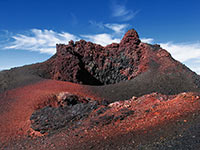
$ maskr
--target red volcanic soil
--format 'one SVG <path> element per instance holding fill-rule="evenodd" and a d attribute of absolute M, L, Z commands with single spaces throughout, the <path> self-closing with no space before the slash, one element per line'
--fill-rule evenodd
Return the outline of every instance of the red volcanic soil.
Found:
<path fill-rule="evenodd" d="M 173 137 L 174 138 L 179 134 L 183 134 L 182 136 L 185 136 L 184 130 L 188 130 L 192 126 L 191 124 L 195 122 L 195 117 L 199 119 L 198 117 L 200 108 L 200 98 L 197 94 L 191 93 L 183 93 L 176 96 L 166 96 L 155 93 L 143 96 L 138 98 L 134 97 L 135 98 L 129 100 L 111 103 L 109 109 L 98 118 L 104 117 L 110 118 L 107 116 L 114 116 L 112 121 L 108 122 L 105 122 L 105 124 L 99 125 L 99 124 L 92 129 L 88 128 L 88 126 L 91 126 L 91 121 L 86 120 L 85 127 L 80 128 L 74 131 L 79 133 L 79 137 L 85 137 L 78 142 L 74 142 L 78 139 L 69 138 L 73 141 L 68 145 L 72 144 L 72 149 L 80 149 L 81 147 L 87 149 L 89 144 L 93 149 L 98 149 L 104 147 L 108 144 L 107 148 L 110 149 L 122 148 L 129 149 L 133 148 L 138 149 L 141 143 L 145 145 L 146 143 L 154 141 L 155 143 L 155 139 L 163 141 Z M 123 112 L 133 112 L 127 118 L 123 116 Z M 145 146 L 142 148 L 148 148 L 149 145 Z M 71 131 L 73 136 L 73 131 Z M 185 148 L 181 147 L 183 149 Z"/>
<path fill-rule="evenodd" d="M 7 114 L 1 113 L 1 120 L 5 121 L 0 123 L 5 126 L 0 129 L 4 128 L 1 132 L 1 137 L 5 136 L 9 141 L 8 143 L 4 143 L 2 148 L 15 149 L 105 149 L 138 149 L 143 148 L 156 149 L 160 149 L 178 145 L 178 149 L 184 149 L 184 145 L 180 144 L 193 144 L 193 149 L 196 149 L 200 145 L 195 143 L 198 139 L 198 134 L 199 126 L 198 128 L 200 105 L 200 95 L 196 93 L 182 93 L 178 95 L 170 96 L 163 95 L 156 93 L 151 93 L 153 94 L 143 96 L 138 98 L 134 96 L 132 99 L 123 101 L 118 101 L 105 106 L 103 105 L 95 109 L 84 119 L 77 121 L 79 125 L 75 122 L 66 128 L 65 127 L 52 132 L 47 132 L 42 134 L 30 128 L 30 121 L 29 119 L 34 110 L 36 105 L 42 102 L 39 97 L 34 100 L 30 98 L 29 102 L 20 93 L 18 101 L 17 99 L 9 106 L 8 110 L 12 108 L 12 111 L 7 111 Z M 53 87 L 46 90 L 39 88 L 42 85 L 54 85 L 54 82 L 45 81 L 35 85 L 31 85 L 30 90 L 34 87 L 40 90 L 31 94 L 25 93 L 26 96 L 32 96 L 44 90 L 48 95 L 48 92 L 58 92 L 56 90 L 67 91 L 86 96 L 88 91 L 82 91 L 81 87 L 70 83 L 69 85 L 60 83 L 60 87 L 56 86 L 54 91 Z M 22 92 L 26 92 L 23 88 L 18 90 Z M 191 139 L 188 142 L 187 138 Z"/>
<path fill-rule="evenodd" d="M 51 96 L 58 93 L 67 91 L 71 93 L 87 97 L 89 97 L 93 98 L 94 96 L 90 94 L 90 93 L 84 85 L 84 87 L 80 85 L 67 82 L 64 82 L 52 80 L 43 80 L 41 82 L 23 87 L 8 91 L 0 95 L 0 126 L 1 130 L 0 135 L 0 140 L 3 141 L 7 139 L 7 140 L 26 134 L 30 127 L 30 117 L 33 112 L 41 107 L 43 107 L 49 103 L 47 102 L 51 103 L 50 98 L 51 100 Z"/>

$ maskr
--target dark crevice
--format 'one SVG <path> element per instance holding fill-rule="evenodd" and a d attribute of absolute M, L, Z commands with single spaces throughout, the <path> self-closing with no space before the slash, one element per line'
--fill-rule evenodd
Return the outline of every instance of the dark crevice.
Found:
<path fill-rule="evenodd" d="M 83 83 L 81 84 L 92 85 L 103 85 L 103 83 L 98 80 L 93 76 L 85 69 L 85 65 L 82 60 L 82 56 L 76 52 L 73 52 L 75 56 L 77 56 L 79 60 L 79 65 L 80 69 L 77 74 L 76 77 L 78 80 L 79 81 Z"/>
<path fill-rule="evenodd" d="M 80 63 L 81 70 L 78 71 L 77 76 L 76 76 L 78 80 L 82 82 L 82 84 L 91 85 L 105 85 L 91 75 L 84 67 L 82 63 Z"/>

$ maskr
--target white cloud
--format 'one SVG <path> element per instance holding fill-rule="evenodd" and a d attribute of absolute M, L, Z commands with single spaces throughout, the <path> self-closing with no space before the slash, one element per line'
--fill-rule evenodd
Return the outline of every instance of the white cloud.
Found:
<path fill-rule="evenodd" d="M 88 35 L 83 35 L 81 36 L 92 42 L 103 45 L 104 46 L 105 46 L 112 43 L 119 43 L 121 39 L 117 38 L 115 38 L 110 34 L 103 33 L 103 34 Z"/>
<path fill-rule="evenodd" d="M 98 44 L 100 44 L 104 46 L 110 44 L 114 42 L 120 42 L 120 39 L 114 37 L 114 34 L 110 34 L 104 33 L 100 34 L 88 35 L 77 36 L 69 33 L 67 32 L 56 32 L 52 30 L 48 30 L 44 29 L 45 30 L 37 29 L 32 29 L 27 33 L 29 34 L 17 34 L 13 36 L 10 38 L 14 41 L 12 42 L 7 42 L 8 44 L 2 48 L 5 49 L 11 49 L 22 50 L 37 51 L 41 53 L 47 53 L 53 55 L 56 51 L 56 44 L 61 43 L 66 43 L 71 40 L 75 41 L 80 39 L 80 37 L 86 40 L 89 40 Z M 128 24 L 102 24 L 102 26 L 114 31 L 116 33 L 122 35 L 125 30 L 128 26 Z"/>
<path fill-rule="evenodd" d="M 71 18 L 71 22 L 69 22 L 73 25 L 77 25 L 78 24 L 78 20 L 75 14 L 71 12 L 70 15 Z"/>
<path fill-rule="evenodd" d="M 102 22 L 98 22 L 90 20 L 89 23 L 92 25 L 97 27 L 101 29 L 104 29 L 105 26 L 104 25 Z"/>
<path fill-rule="evenodd" d="M 116 33 L 119 34 L 124 32 L 129 25 L 127 24 L 105 24 L 104 26 L 112 30 Z"/>
<path fill-rule="evenodd" d="M 10 37 L 13 39 L 13 42 L 8 42 L 8 44 L 2 48 L 5 49 L 11 49 L 22 50 L 37 51 L 41 53 L 54 54 L 56 51 L 56 44 L 62 43 L 66 43 L 71 40 L 75 41 L 80 39 L 81 38 L 105 46 L 112 43 L 120 42 L 121 39 L 115 37 L 115 34 L 110 34 L 104 33 L 100 34 L 88 35 L 84 35 L 78 36 L 65 32 L 61 32 L 61 33 L 53 31 L 54 30 L 48 30 L 44 29 L 44 30 L 37 29 L 33 29 L 28 32 L 28 34 L 18 34 Z M 122 33 L 128 25 L 126 24 L 107 24 L 103 26 L 106 26 L 111 30 L 115 31 L 115 33 L 119 33 L 119 31 L 121 35 Z"/>
<path fill-rule="evenodd" d="M 196 59 L 200 58 L 200 43 L 198 42 L 196 43 L 189 44 L 183 43 L 160 43 L 161 47 L 167 50 L 171 53 L 174 58 L 182 62 L 184 62 L 192 59 Z"/>
<path fill-rule="evenodd" d="M 12 67 L 8 68 L 0 68 L 0 71 L 7 70 L 11 69 L 9 68 L 14 68 Z M 14 67 L 16 67 L 15 65 Z"/>
<path fill-rule="evenodd" d="M 152 44 L 154 40 L 155 39 L 149 38 L 141 38 L 141 40 L 143 43 L 147 43 Z"/>
<path fill-rule="evenodd" d="M 116 4 L 118 3 L 114 2 L 112 4 L 111 10 L 112 8 L 112 17 L 114 17 L 118 18 L 122 21 L 128 21 L 135 17 L 135 15 L 140 11 L 133 12 L 132 10 L 128 10 L 125 5 L 121 4 Z"/>
<path fill-rule="evenodd" d="M 92 25 L 97 27 L 101 29 L 105 29 L 106 28 L 111 30 L 118 34 L 123 34 L 125 31 L 130 25 L 128 24 L 123 24 L 111 23 L 107 23 L 105 24 L 101 22 L 98 22 L 90 20 L 89 23 Z"/>
<path fill-rule="evenodd" d="M 56 51 L 55 47 L 57 43 L 66 43 L 71 40 L 78 40 L 78 37 L 69 33 L 65 32 L 58 33 L 54 31 L 50 30 L 43 30 L 37 29 L 33 29 L 30 31 L 30 35 L 17 34 L 17 35 L 11 37 L 15 40 L 8 45 L 9 46 L 4 47 L 4 49 L 14 49 L 23 50 L 38 51 L 41 53 L 43 53 L 54 54 Z"/>
<path fill-rule="evenodd" d="M 194 64 L 195 65 L 189 65 L 186 64 L 190 69 L 194 71 L 198 74 L 200 75 L 200 67 L 199 66 L 200 66 L 199 62 L 198 64 L 198 66 L 193 66 L 196 65 L 197 65 L 195 62 Z"/>

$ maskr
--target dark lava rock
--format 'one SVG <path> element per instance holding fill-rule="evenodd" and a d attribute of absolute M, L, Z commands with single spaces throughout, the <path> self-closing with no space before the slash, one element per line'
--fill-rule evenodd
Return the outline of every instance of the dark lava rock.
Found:
<path fill-rule="evenodd" d="M 139 37 L 136 31 L 132 29 L 127 32 L 119 45 L 114 43 L 105 47 L 95 44 L 81 40 L 77 42 L 70 41 L 68 45 L 61 44 L 57 45 L 57 52 L 55 56 L 48 61 L 51 65 L 47 65 L 50 67 L 49 75 L 51 79 L 74 82 L 77 83 L 93 85 L 99 85 L 112 84 L 117 83 L 121 81 L 128 80 L 129 77 L 134 75 L 134 73 L 137 69 L 135 58 L 139 59 L 141 53 L 138 47 L 140 43 Z M 127 50 L 126 46 L 129 45 Z"/>
<path fill-rule="evenodd" d="M 59 128 L 66 127 L 72 123 L 78 120 L 80 121 L 82 119 L 86 118 L 91 112 L 92 111 L 98 108 L 98 103 L 95 101 L 91 101 L 87 103 L 81 103 L 77 101 L 78 97 L 74 95 L 68 97 L 64 100 L 70 100 L 67 102 L 72 102 L 70 103 L 64 103 L 67 105 L 63 105 L 63 103 L 58 107 L 51 107 L 47 106 L 41 109 L 37 110 L 32 114 L 30 118 L 31 122 L 31 128 L 42 133 L 48 132 L 59 129 Z"/>
<path fill-rule="evenodd" d="M 108 107 L 103 107 L 98 110 L 96 112 L 97 115 L 103 114 L 105 112 L 110 108 Z"/>
<path fill-rule="evenodd" d="M 110 124 L 114 118 L 114 115 L 106 115 L 108 114 L 101 116 L 97 118 L 91 120 L 90 122 L 92 126 L 98 125 L 102 126 Z"/>
<path fill-rule="evenodd" d="M 91 126 L 98 126 L 96 125 L 104 126 L 112 123 L 113 121 L 113 123 L 119 120 L 123 120 L 129 116 L 134 114 L 134 111 L 132 110 L 126 109 L 128 108 L 122 109 L 119 111 L 122 112 L 118 115 L 111 114 L 113 115 L 107 114 L 103 114 L 109 109 L 111 108 L 108 107 L 103 107 L 98 110 L 96 112 L 95 118 L 93 118 L 90 120 Z"/>
<path fill-rule="evenodd" d="M 109 101 L 105 100 L 103 100 L 99 103 L 102 105 L 107 106 L 109 105 Z"/>
<path fill-rule="evenodd" d="M 135 113 L 134 112 L 133 110 L 128 110 L 126 111 L 121 111 L 123 112 L 119 115 L 117 117 L 116 115 L 114 119 L 115 121 L 119 120 L 123 120 L 127 117 Z"/>
<path fill-rule="evenodd" d="M 63 100 L 63 103 L 66 103 L 66 105 L 68 105 L 68 106 L 72 106 L 77 104 L 80 103 L 78 96 L 74 95 L 68 96 L 67 98 Z M 65 104 L 64 105 L 65 105 Z"/>

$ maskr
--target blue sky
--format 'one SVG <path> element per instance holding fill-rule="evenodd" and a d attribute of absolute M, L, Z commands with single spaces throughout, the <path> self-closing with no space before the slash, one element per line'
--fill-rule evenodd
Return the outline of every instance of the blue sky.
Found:
<path fill-rule="evenodd" d="M 67 43 L 71 39 L 75 40 L 84 39 L 104 45 L 114 42 L 119 42 L 125 32 L 131 28 L 135 28 L 144 42 L 153 43 L 157 43 L 169 51 L 173 56 L 175 58 L 182 62 L 198 73 L 200 73 L 200 1 L 196 0 L 131 0 L 103 0 L 99 1 L 89 0 L 82 1 L 78 0 L 69 1 L 65 0 L 0 0 L 0 70 L 32 63 L 44 61 L 45 60 L 55 53 L 55 43 Z"/>

